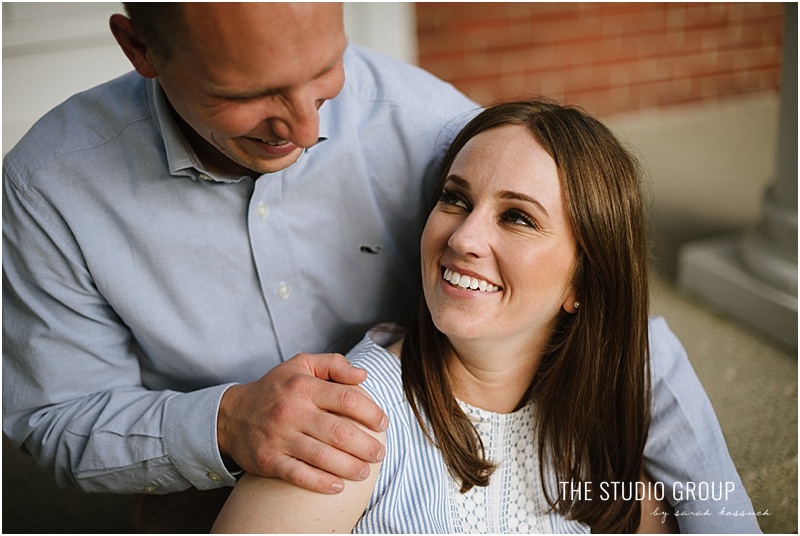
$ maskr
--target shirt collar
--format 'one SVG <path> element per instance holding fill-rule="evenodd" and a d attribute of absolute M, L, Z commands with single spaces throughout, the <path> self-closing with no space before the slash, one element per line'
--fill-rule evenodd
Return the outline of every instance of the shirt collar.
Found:
<path fill-rule="evenodd" d="M 163 140 L 170 174 L 176 176 L 196 178 L 198 173 L 205 173 L 196 154 L 186 139 L 172 116 L 170 108 L 165 95 L 157 79 L 147 79 L 147 99 L 152 115 L 155 119 L 155 125 Z"/>
<path fill-rule="evenodd" d="M 155 119 L 155 125 L 163 140 L 170 174 L 174 176 L 196 178 L 220 182 L 237 182 L 243 179 L 223 176 L 208 171 L 203 168 L 202 163 L 175 121 L 163 90 L 156 78 L 147 80 L 147 94 L 148 104 Z M 325 102 L 319 110 L 320 119 L 318 144 L 328 139 L 329 127 L 333 120 L 330 102 Z M 300 158 L 303 158 L 309 149 L 305 149 Z"/>

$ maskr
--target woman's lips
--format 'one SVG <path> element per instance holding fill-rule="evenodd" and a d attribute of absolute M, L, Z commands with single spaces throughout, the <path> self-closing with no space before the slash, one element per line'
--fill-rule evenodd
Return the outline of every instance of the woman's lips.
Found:
<path fill-rule="evenodd" d="M 499 291 L 500 287 L 478 277 L 463 274 L 449 268 L 444 268 L 442 274 L 442 278 L 453 286 L 466 290 L 494 293 Z"/>

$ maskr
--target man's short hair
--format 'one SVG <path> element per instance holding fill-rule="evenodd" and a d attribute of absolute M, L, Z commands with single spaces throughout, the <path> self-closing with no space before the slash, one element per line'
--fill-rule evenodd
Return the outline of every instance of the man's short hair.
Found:
<path fill-rule="evenodd" d="M 164 61 L 168 60 L 172 54 L 173 48 L 179 37 L 183 32 L 183 26 L 181 3 L 173 2 L 122 2 L 126 12 L 140 40 L 152 50 L 154 54 Z"/>

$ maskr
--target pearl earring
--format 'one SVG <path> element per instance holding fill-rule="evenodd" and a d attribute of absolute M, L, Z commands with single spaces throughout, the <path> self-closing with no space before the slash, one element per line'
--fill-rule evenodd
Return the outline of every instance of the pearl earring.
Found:
<path fill-rule="evenodd" d="M 580 302 L 576 300 L 573 305 L 574 309 L 578 309 L 580 306 Z"/>

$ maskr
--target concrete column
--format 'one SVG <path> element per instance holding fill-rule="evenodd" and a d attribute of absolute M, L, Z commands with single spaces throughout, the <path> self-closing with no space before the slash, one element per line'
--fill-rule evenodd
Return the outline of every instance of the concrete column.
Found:
<path fill-rule="evenodd" d="M 797 350 L 798 232 L 798 185 L 797 30 L 797 3 L 786 3 L 785 10 L 783 56 L 781 82 L 776 174 L 762 201 L 762 217 L 758 224 L 735 235 L 688 244 L 682 247 L 679 256 L 678 285 L 684 292 L 695 296 L 713 308 L 753 328 L 781 346 Z"/>
<path fill-rule="evenodd" d="M 798 285 L 797 247 L 798 233 L 797 213 L 798 209 L 798 177 L 797 154 L 798 133 L 797 126 L 798 111 L 797 104 L 797 4 L 786 4 L 782 70 L 776 180 L 763 199 L 763 219 L 760 224 L 745 233 L 740 249 L 741 258 L 748 271 L 774 287 L 788 293 L 797 295 Z"/>

